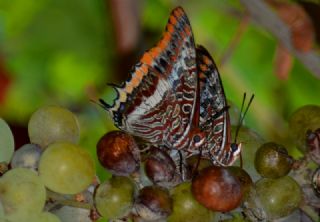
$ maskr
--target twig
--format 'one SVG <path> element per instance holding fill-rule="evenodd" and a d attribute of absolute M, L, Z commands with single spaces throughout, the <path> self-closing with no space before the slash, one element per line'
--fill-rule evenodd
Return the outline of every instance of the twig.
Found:
<path fill-rule="evenodd" d="M 228 48 L 224 51 L 221 57 L 220 64 L 221 66 L 226 63 L 231 56 L 234 50 L 235 49 L 248 26 L 249 17 L 247 15 L 243 15 L 243 17 L 242 17 L 239 25 L 232 39 L 229 44 Z"/>
<path fill-rule="evenodd" d="M 304 212 L 312 221 L 317 222 L 319 218 L 318 214 L 316 213 L 312 207 L 307 205 L 304 205 L 300 207 L 300 210 Z"/>
<path fill-rule="evenodd" d="M 276 15 L 264 1 L 260 0 L 240 0 L 241 2 L 246 8 L 250 14 L 252 19 L 257 23 L 266 29 L 274 35 L 292 54 L 296 56 L 296 58 L 302 62 L 305 66 L 315 77 L 320 78 L 320 56 L 313 51 L 303 53 L 295 49 L 292 43 L 291 39 L 291 35 L 289 27 Z"/>

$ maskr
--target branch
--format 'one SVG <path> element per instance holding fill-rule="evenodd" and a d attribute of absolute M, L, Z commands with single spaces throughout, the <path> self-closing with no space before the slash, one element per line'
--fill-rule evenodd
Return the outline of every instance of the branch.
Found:
<path fill-rule="evenodd" d="M 314 51 L 310 51 L 305 53 L 301 52 L 294 48 L 291 39 L 291 35 L 289 27 L 276 15 L 264 1 L 260 0 L 240 0 L 241 2 L 246 8 L 250 14 L 252 19 L 257 23 L 273 34 L 292 54 L 296 56 L 296 58 L 302 62 L 305 66 L 315 77 L 320 78 L 320 57 Z"/>

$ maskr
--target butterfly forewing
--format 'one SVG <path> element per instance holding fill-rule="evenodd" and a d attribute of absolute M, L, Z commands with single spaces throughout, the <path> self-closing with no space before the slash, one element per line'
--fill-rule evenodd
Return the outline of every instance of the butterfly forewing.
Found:
<path fill-rule="evenodd" d="M 205 141 L 202 146 L 202 153 L 213 160 L 216 164 L 223 165 L 228 165 L 228 161 L 230 160 L 232 153 L 229 146 L 231 137 L 230 132 L 230 126 L 228 109 L 225 94 L 218 70 L 213 60 L 210 55 L 204 47 L 198 46 L 196 51 L 197 55 L 197 65 L 199 80 L 200 92 L 199 127 L 205 133 L 206 137 Z"/>
<path fill-rule="evenodd" d="M 112 116 L 116 125 L 121 129 L 152 143 L 178 149 L 182 149 L 187 145 L 188 141 L 187 135 L 190 130 L 192 117 L 194 112 L 197 93 L 196 54 L 193 36 L 190 24 L 187 17 L 182 8 L 178 7 L 171 14 L 163 37 L 155 47 L 146 52 L 130 74 L 131 76 L 121 87 L 117 88 L 118 96 L 113 105 L 108 109 Z"/>

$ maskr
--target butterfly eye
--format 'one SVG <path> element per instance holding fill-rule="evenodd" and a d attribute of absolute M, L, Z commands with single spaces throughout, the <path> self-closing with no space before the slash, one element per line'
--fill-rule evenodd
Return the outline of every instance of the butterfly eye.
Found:
<path fill-rule="evenodd" d="M 238 149 L 238 145 L 236 143 L 232 143 L 231 145 L 231 149 L 233 153 L 237 151 Z"/>
<path fill-rule="evenodd" d="M 200 142 L 201 139 L 199 135 L 195 135 L 193 138 L 193 140 L 195 144 L 199 142 Z"/>

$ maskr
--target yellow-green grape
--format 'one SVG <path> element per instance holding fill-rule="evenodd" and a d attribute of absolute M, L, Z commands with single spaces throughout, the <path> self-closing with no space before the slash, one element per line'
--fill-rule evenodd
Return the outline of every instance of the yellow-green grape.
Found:
<path fill-rule="evenodd" d="M 48 107 L 43 107 L 34 112 L 29 121 L 28 126 L 28 130 L 31 143 L 34 143 L 39 145 L 43 148 L 47 147 L 50 143 L 57 142 L 63 142 L 77 143 L 79 139 L 79 126 L 78 121 L 76 117 L 73 113 L 66 109 L 61 107 L 55 106 L 46 106 Z"/>
<path fill-rule="evenodd" d="M 27 216 L 40 213 L 44 206 L 46 198 L 46 192 L 45 187 L 39 176 L 32 170 L 24 168 L 15 168 L 5 173 L 0 179 L 0 199 L 3 205 L 5 215 L 7 219 L 16 220 L 25 218 Z"/>
<path fill-rule="evenodd" d="M 9 163 L 11 159 L 14 152 L 14 140 L 13 135 L 8 125 L 4 120 L 0 118 L 0 163 L 3 162 Z"/>
<path fill-rule="evenodd" d="M 77 145 L 65 142 L 57 142 L 59 143 L 54 143 L 48 146 L 41 156 L 39 164 L 39 173 L 46 187 L 58 193 L 67 194 L 75 194 L 80 192 L 86 189 L 90 185 L 94 178 L 95 174 L 95 170 L 94 163 L 91 157 L 88 152 Z"/>
<path fill-rule="evenodd" d="M 280 178 L 274 179 L 264 178 L 260 180 L 256 183 L 256 188 L 257 194 L 264 209 L 267 215 L 268 219 L 274 219 L 286 216 L 290 214 L 297 209 L 302 198 L 302 193 L 300 187 L 295 180 L 289 176 L 285 176 Z"/>
<path fill-rule="evenodd" d="M 111 220 L 121 218 L 127 215 L 131 210 L 133 205 L 134 197 L 135 186 L 133 182 L 127 177 L 117 176 L 113 176 L 112 178 L 99 185 L 94 196 L 95 204 L 99 213 L 105 218 Z"/>
<path fill-rule="evenodd" d="M 297 146 L 301 151 L 305 151 L 306 149 L 306 135 L 308 131 L 309 130 L 313 131 L 319 128 L 320 128 L 320 106 L 312 105 L 307 105 L 302 107 L 301 107 L 294 112 L 291 116 L 289 120 L 289 124 L 290 136 Z"/>
<path fill-rule="evenodd" d="M 196 201 L 192 194 L 191 189 L 191 182 L 186 182 L 180 184 L 173 189 L 171 195 L 173 202 L 173 210 L 172 214 L 168 217 L 167 222 L 183 222 L 187 221 L 200 222 L 209 222 L 213 221 L 214 213 L 206 208 Z"/>

